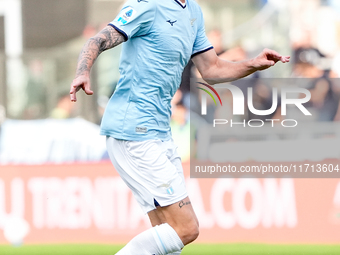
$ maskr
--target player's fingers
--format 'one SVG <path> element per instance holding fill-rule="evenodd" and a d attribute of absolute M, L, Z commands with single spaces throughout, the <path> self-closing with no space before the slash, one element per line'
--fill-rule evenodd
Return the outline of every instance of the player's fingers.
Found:
<path fill-rule="evenodd" d="M 86 94 L 88 95 L 92 95 L 93 93 L 93 92 L 90 87 L 91 87 L 90 82 L 90 80 L 86 77 L 80 77 L 78 82 L 79 86 L 77 89 L 77 91 L 81 89 L 83 89 Z"/>
<path fill-rule="evenodd" d="M 79 87 L 80 85 L 78 83 L 74 82 L 71 85 L 70 94 L 70 98 L 72 102 L 76 102 L 77 100 L 76 96 L 76 92 L 79 91 L 80 87 Z"/>
<path fill-rule="evenodd" d="M 76 95 L 76 91 L 71 91 L 70 94 L 70 99 L 72 102 L 76 102 L 77 100 Z"/>
<path fill-rule="evenodd" d="M 282 63 L 286 63 L 290 61 L 290 56 L 284 56 L 286 57 L 281 57 L 281 61 Z"/>
<path fill-rule="evenodd" d="M 275 51 L 270 49 L 265 49 L 264 51 L 267 56 L 269 55 L 270 56 L 276 59 L 280 60 L 282 56 L 282 55 Z"/>
<path fill-rule="evenodd" d="M 88 77 L 81 76 L 79 77 L 78 77 L 72 82 L 70 90 L 70 97 L 71 101 L 75 102 L 77 101 L 76 94 L 80 89 L 83 89 L 87 95 L 92 95 L 93 93 L 93 92 L 90 88 L 90 82 L 88 78 Z"/>
<path fill-rule="evenodd" d="M 86 89 L 85 92 L 87 95 L 93 95 L 93 91 Z"/>
<path fill-rule="evenodd" d="M 268 61 L 266 63 L 267 66 L 274 66 L 276 62 L 272 60 Z"/>
<path fill-rule="evenodd" d="M 76 96 L 76 92 L 74 91 L 75 92 L 71 91 L 70 94 L 70 98 L 72 102 L 76 102 L 77 100 Z"/>
<path fill-rule="evenodd" d="M 90 88 L 90 83 L 88 82 L 86 83 L 85 83 L 83 88 L 86 94 L 88 95 L 92 95 L 93 93 L 93 92 Z"/>

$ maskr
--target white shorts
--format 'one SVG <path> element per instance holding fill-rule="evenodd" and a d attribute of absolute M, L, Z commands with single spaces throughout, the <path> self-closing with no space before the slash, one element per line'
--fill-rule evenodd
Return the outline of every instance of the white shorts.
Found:
<path fill-rule="evenodd" d="M 118 140 L 111 137 L 107 137 L 107 147 L 110 158 L 115 168 L 121 177 L 131 190 L 133 194 L 145 213 L 149 212 L 156 209 L 156 205 L 162 207 L 170 205 L 180 201 L 188 196 L 186 190 L 181 159 L 177 153 L 177 149 L 172 140 L 166 141 L 157 140 L 137 141 Z"/>

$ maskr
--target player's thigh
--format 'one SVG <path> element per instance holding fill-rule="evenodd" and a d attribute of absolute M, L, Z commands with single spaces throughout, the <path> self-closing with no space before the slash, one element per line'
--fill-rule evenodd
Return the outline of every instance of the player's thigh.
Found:
<path fill-rule="evenodd" d="M 198 227 L 198 220 L 193 208 L 190 200 L 188 196 L 186 198 L 169 206 L 163 207 L 158 207 L 156 211 L 159 216 L 160 219 L 162 219 L 171 225 L 181 227 L 187 225 L 187 223 L 191 224 L 193 221 Z"/>
<path fill-rule="evenodd" d="M 176 211 L 176 206 L 168 206 L 164 207 L 156 206 L 158 207 L 154 210 L 148 212 L 148 214 L 151 224 L 153 227 L 164 223 L 171 223 L 171 225 L 182 225 L 182 222 L 177 220 L 172 214 L 175 213 L 179 215 Z M 195 213 L 192 208 L 191 203 L 188 208 L 184 208 L 181 210 L 183 213 L 185 217 L 183 218 L 188 218 L 190 222 L 191 221 L 194 221 L 198 226 L 198 221 Z M 189 205 L 190 200 L 187 198 L 183 200 L 182 200 L 174 204 L 177 205 L 178 203 L 178 208 Z M 170 209 L 165 209 L 168 208 Z M 183 219 L 182 215 L 181 216 Z"/>
<path fill-rule="evenodd" d="M 148 211 L 148 216 L 150 220 L 152 227 L 154 227 L 158 225 L 160 225 L 164 223 L 166 223 L 166 222 L 163 216 L 163 215 L 156 209 L 161 207 L 158 206 L 157 208 L 149 212 Z"/>
<path fill-rule="evenodd" d="M 174 228 L 177 233 L 182 240 L 185 245 L 191 242 L 198 237 L 198 228 L 199 226 L 197 218 L 190 201 L 189 197 L 187 197 L 180 201 L 168 206 L 163 207 L 159 207 L 151 212 L 151 217 L 154 222 L 163 223 L 167 223 Z"/>

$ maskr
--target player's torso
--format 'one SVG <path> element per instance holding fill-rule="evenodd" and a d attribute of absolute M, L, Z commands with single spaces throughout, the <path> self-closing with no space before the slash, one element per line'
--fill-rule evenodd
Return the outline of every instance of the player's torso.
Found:
<path fill-rule="evenodd" d="M 157 8 L 152 26 L 146 35 L 133 37 L 127 41 L 123 48 L 121 64 L 121 71 L 122 77 L 134 75 L 140 81 L 137 90 L 142 90 L 151 92 L 161 85 L 160 92 L 164 100 L 170 100 L 173 95 L 178 88 L 183 70 L 192 56 L 193 46 L 197 32 L 197 5 L 191 0 L 186 0 L 186 6 L 184 7 L 176 0 L 163 0 L 157 2 Z M 148 4 L 141 0 L 140 4 Z"/>
<path fill-rule="evenodd" d="M 159 0 L 152 25 L 147 33 L 140 36 L 135 36 L 129 39 L 123 46 L 120 68 L 121 77 L 114 95 L 110 101 L 110 105 L 107 116 L 110 115 L 114 123 L 110 124 L 109 117 L 105 118 L 105 126 L 111 126 L 115 134 L 110 136 L 120 139 L 135 140 L 154 138 L 165 139 L 169 137 L 170 131 L 170 121 L 171 111 L 170 102 L 180 83 L 183 70 L 191 57 L 197 32 L 197 24 L 195 14 L 198 13 L 196 4 L 191 0 L 187 0 L 185 9 L 175 0 Z M 139 4 L 149 4 L 145 1 L 139 1 Z M 118 131 L 123 135 L 115 135 Z"/>
<path fill-rule="evenodd" d="M 154 24 L 151 33 L 151 38 L 154 39 L 153 43 L 157 46 L 158 50 L 163 53 L 163 52 L 171 57 L 170 61 L 178 62 L 179 59 L 184 66 L 185 66 L 190 59 L 197 31 L 196 22 L 197 17 L 195 17 L 194 6 L 191 6 L 191 2 L 187 1 L 185 8 L 177 0 L 164 0 L 159 2 Z"/>

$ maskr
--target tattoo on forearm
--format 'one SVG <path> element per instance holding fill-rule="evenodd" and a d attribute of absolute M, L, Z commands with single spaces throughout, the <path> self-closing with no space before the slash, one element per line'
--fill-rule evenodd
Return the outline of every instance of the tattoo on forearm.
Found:
<path fill-rule="evenodd" d="M 182 201 L 180 202 L 179 203 L 179 207 L 181 208 L 186 205 L 190 205 L 192 203 L 190 201 L 186 202 Z"/>
<path fill-rule="evenodd" d="M 120 44 L 125 41 L 124 37 L 111 26 L 108 26 L 105 28 L 96 35 L 88 40 L 84 46 L 79 56 L 77 69 L 76 76 L 82 75 L 86 72 L 90 72 L 91 67 L 99 55 L 99 54 L 108 49 L 110 49 Z"/>

